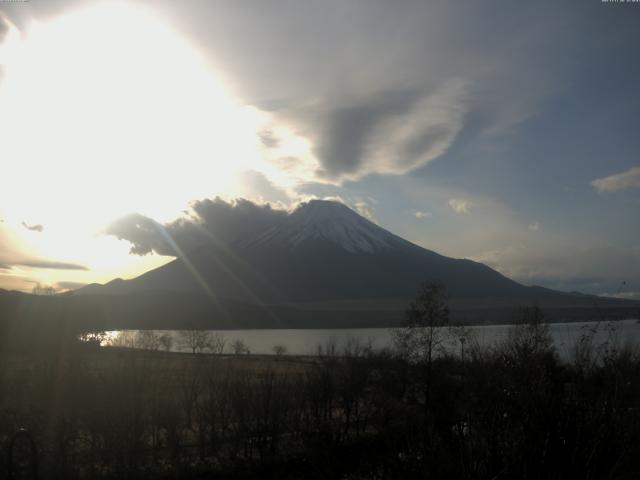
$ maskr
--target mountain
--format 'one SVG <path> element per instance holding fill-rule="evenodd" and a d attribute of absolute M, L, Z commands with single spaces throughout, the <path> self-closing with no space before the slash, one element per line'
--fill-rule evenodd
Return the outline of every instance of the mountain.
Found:
<path fill-rule="evenodd" d="M 585 318 L 586 312 L 631 305 L 627 302 L 521 285 L 483 264 L 469 260 L 449 258 L 411 243 L 371 222 L 341 203 L 315 200 L 303 204 L 282 221 L 254 236 L 227 244 L 214 243 L 191 250 L 168 264 L 130 280 L 117 279 L 104 285 L 90 285 L 75 292 L 75 303 L 99 303 L 101 315 L 111 324 L 121 324 L 124 318 L 136 322 L 143 318 L 157 325 L 191 324 L 229 327 L 238 326 L 377 326 L 398 323 L 406 305 L 415 295 L 421 282 L 435 280 L 444 282 L 450 294 L 454 316 L 466 322 L 507 321 L 515 307 L 537 304 L 559 318 Z"/>
<path fill-rule="evenodd" d="M 214 244 L 200 247 L 166 265 L 131 280 L 115 280 L 102 287 L 95 285 L 87 287 L 77 293 L 102 293 L 119 294 L 137 292 L 200 292 L 226 299 L 267 304 L 378 298 L 412 298 L 423 280 L 437 280 L 444 281 L 453 297 L 474 297 L 528 295 L 531 291 L 482 264 L 468 260 L 451 259 L 413 244 L 372 223 L 341 203 L 315 200 L 301 206 L 283 221 L 254 237 L 229 245 Z"/>

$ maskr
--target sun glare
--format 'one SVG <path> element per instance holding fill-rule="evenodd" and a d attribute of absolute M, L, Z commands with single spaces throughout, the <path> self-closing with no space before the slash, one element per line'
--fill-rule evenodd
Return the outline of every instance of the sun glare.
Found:
<path fill-rule="evenodd" d="M 0 88 L 0 143 L 2 147 L 3 184 L 0 196 L 0 205 L 9 205 L 12 223 L 28 222 L 42 224 L 47 231 L 47 241 L 39 244 L 45 255 L 78 255 L 81 242 L 73 242 L 73 236 L 94 235 L 116 216 L 136 211 L 163 221 L 177 217 L 189 200 L 221 194 L 233 194 L 233 181 L 238 173 L 259 163 L 254 114 L 233 98 L 200 54 L 164 22 L 145 9 L 118 3 L 109 3 L 66 14 L 43 24 L 33 24 L 23 32 L 13 31 L 0 56 L 3 72 Z"/>

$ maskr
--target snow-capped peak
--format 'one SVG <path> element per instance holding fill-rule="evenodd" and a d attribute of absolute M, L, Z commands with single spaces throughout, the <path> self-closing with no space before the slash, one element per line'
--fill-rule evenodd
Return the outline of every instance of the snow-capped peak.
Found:
<path fill-rule="evenodd" d="M 268 243 L 297 248 L 310 241 L 323 240 L 336 244 L 345 250 L 353 253 L 358 252 L 372 253 L 379 250 L 393 248 L 401 239 L 359 215 L 344 204 L 332 201 L 313 200 L 300 206 L 281 224 L 268 230 L 249 243 L 250 247 Z"/>

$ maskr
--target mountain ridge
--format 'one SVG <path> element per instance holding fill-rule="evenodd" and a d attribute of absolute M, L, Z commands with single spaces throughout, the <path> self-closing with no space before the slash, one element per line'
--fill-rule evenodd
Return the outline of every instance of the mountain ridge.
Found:
<path fill-rule="evenodd" d="M 452 321 L 465 324 L 508 323 L 513 321 L 515 308 L 536 304 L 543 309 L 548 321 L 629 318 L 637 314 L 640 302 L 589 296 L 521 285 L 483 264 L 467 259 L 453 259 L 410 242 L 365 219 L 344 205 L 323 201 L 314 201 L 302 205 L 286 217 L 279 216 L 274 229 L 270 225 L 246 238 L 207 243 L 191 248 L 181 248 L 182 254 L 164 265 L 129 280 L 115 279 L 104 285 L 92 284 L 72 292 L 50 297 L 0 292 L 0 317 L 5 316 L 9 325 L 27 332 L 44 324 L 60 324 L 62 329 L 81 330 L 152 329 L 331 328 L 393 327 L 401 324 L 406 306 L 416 295 L 422 281 L 443 281 L 449 291 Z"/>
<path fill-rule="evenodd" d="M 385 298 L 412 299 L 422 281 L 443 281 L 453 299 L 502 299 L 511 298 L 513 304 L 534 303 L 554 305 L 591 302 L 592 297 L 522 285 L 481 263 L 468 259 L 450 258 L 412 243 L 373 223 L 340 202 L 313 200 L 301 205 L 279 223 L 251 237 L 226 245 L 215 244 L 203 245 L 188 252 L 163 266 L 130 280 L 115 280 L 101 287 L 94 285 L 78 290 L 76 294 L 129 294 L 137 292 L 168 292 L 199 293 L 221 300 L 237 301 L 257 305 L 275 305 Z"/>

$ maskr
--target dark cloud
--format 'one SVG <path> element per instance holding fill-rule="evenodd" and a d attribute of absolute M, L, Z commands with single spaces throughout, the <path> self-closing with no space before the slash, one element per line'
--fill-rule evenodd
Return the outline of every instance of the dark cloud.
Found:
<path fill-rule="evenodd" d="M 23 221 L 22 223 L 21 221 L 22 226 L 31 231 L 40 232 L 42 232 L 44 229 L 43 225 L 39 224 L 30 225 Z"/>
<path fill-rule="evenodd" d="M 130 253 L 138 255 L 144 255 L 153 251 L 163 255 L 171 255 L 174 251 L 165 235 L 165 227 L 152 219 L 136 213 L 125 216 L 118 219 L 109 225 L 106 230 L 107 234 L 129 241 L 132 245 Z M 178 229 L 174 225 L 174 230 Z"/>
<path fill-rule="evenodd" d="M 461 129 L 466 108 L 467 81 L 453 78 L 446 81 L 435 89 L 397 89 L 374 95 L 355 105 L 335 109 L 324 118 L 320 136 L 316 140 L 316 154 L 322 166 L 319 175 L 330 179 L 355 178 L 370 173 L 402 174 L 420 166 L 444 153 L 454 140 Z"/>
<path fill-rule="evenodd" d="M 570 48 L 585 41 L 580 29 L 590 30 L 592 7 L 578 11 L 568 5 L 512 5 L 494 0 L 480 4 L 411 0 L 398 4 L 382 1 L 304 3 L 278 0 L 250 7 L 242 2 L 223 2 L 214 10 L 202 2 L 191 2 L 189 8 L 162 0 L 154 4 L 171 12 L 169 17 L 204 49 L 215 53 L 215 62 L 243 101 L 273 114 L 274 118 L 310 141 L 320 166 L 312 170 L 318 176 L 303 179 L 338 182 L 344 179 L 357 179 L 369 173 L 403 174 L 441 156 L 458 136 L 462 128 L 473 127 L 465 141 L 472 141 L 481 132 L 504 132 L 536 112 L 540 99 L 556 91 L 569 69 Z M 260 138 L 267 149 L 283 143 L 267 129 Z M 469 85 L 455 95 L 447 93 L 451 79 L 462 79 Z M 465 112 L 482 118 L 481 124 L 472 125 Z"/>
<path fill-rule="evenodd" d="M 280 142 L 271 130 L 266 130 L 259 133 L 260 140 L 265 147 L 270 148 L 277 148 L 280 144 Z"/>
<path fill-rule="evenodd" d="M 377 95 L 359 104 L 334 110 L 326 115 L 323 121 L 324 125 L 316 149 L 316 153 L 322 163 L 323 168 L 322 176 L 334 177 L 344 173 L 355 173 L 366 159 L 366 146 L 368 142 L 375 133 L 375 127 L 381 124 L 388 117 L 406 112 L 414 101 L 416 96 L 416 92 L 394 92 Z"/>
<path fill-rule="evenodd" d="M 263 3 L 221 2 L 213 9 L 208 1 L 193 0 L 188 6 L 168 0 L 157 0 L 153 5 L 172 19 L 172 26 L 184 33 L 204 52 L 210 54 L 210 61 L 243 102 L 269 112 L 293 130 L 310 140 L 320 165 L 316 172 L 319 178 L 304 178 L 308 180 L 335 181 L 358 178 L 369 173 L 398 174 L 410 171 L 443 154 L 461 132 L 466 111 L 483 120 L 476 130 L 500 132 L 526 119 L 535 111 L 540 100 L 556 90 L 570 70 L 573 47 L 581 53 L 613 36 L 608 34 L 613 21 L 593 22 L 604 14 L 621 16 L 612 9 L 604 11 L 596 4 L 577 10 L 570 5 L 517 5 L 494 0 L 480 3 L 405 1 L 400 5 L 382 0 L 345 2 L 337 1 L 304 3 L 279 0 Z M 276 149 L 282 142 L 268 128 L 259 135 L 265 148 Z M 467 88 L 452 86 L 451 79 L 463 79 L 468 82 L 471 99 L 465 96 Z M 55 10 L 48 2 L 33 2 L 32 11 Z M 598 34 L 586 44 L 585 32 L 590 33 L 596 27 Z M 56 8 L 64 10 L 62 0 Z"/>
<path fill-rule="evenodd" d="M 139 214 L 134 214 L 118 219 L 106 229 L 106 233 L 128 241 L 132 244 L 131 254 L 144 255 L 153 252 L 168 256 L 177 256 L 206 244 L 227 245 L 256 234 L 277 224 L 285 218 L 288 212 L 272 208 L 269 204 L 259 205 L 244 199 L 238 199 L 232 202 L 226 202 L 219 198 L 197 201 L 192 204 L 193 215 L 179 219 L 173 222 L 163 225 L 154 220 Z"/>

